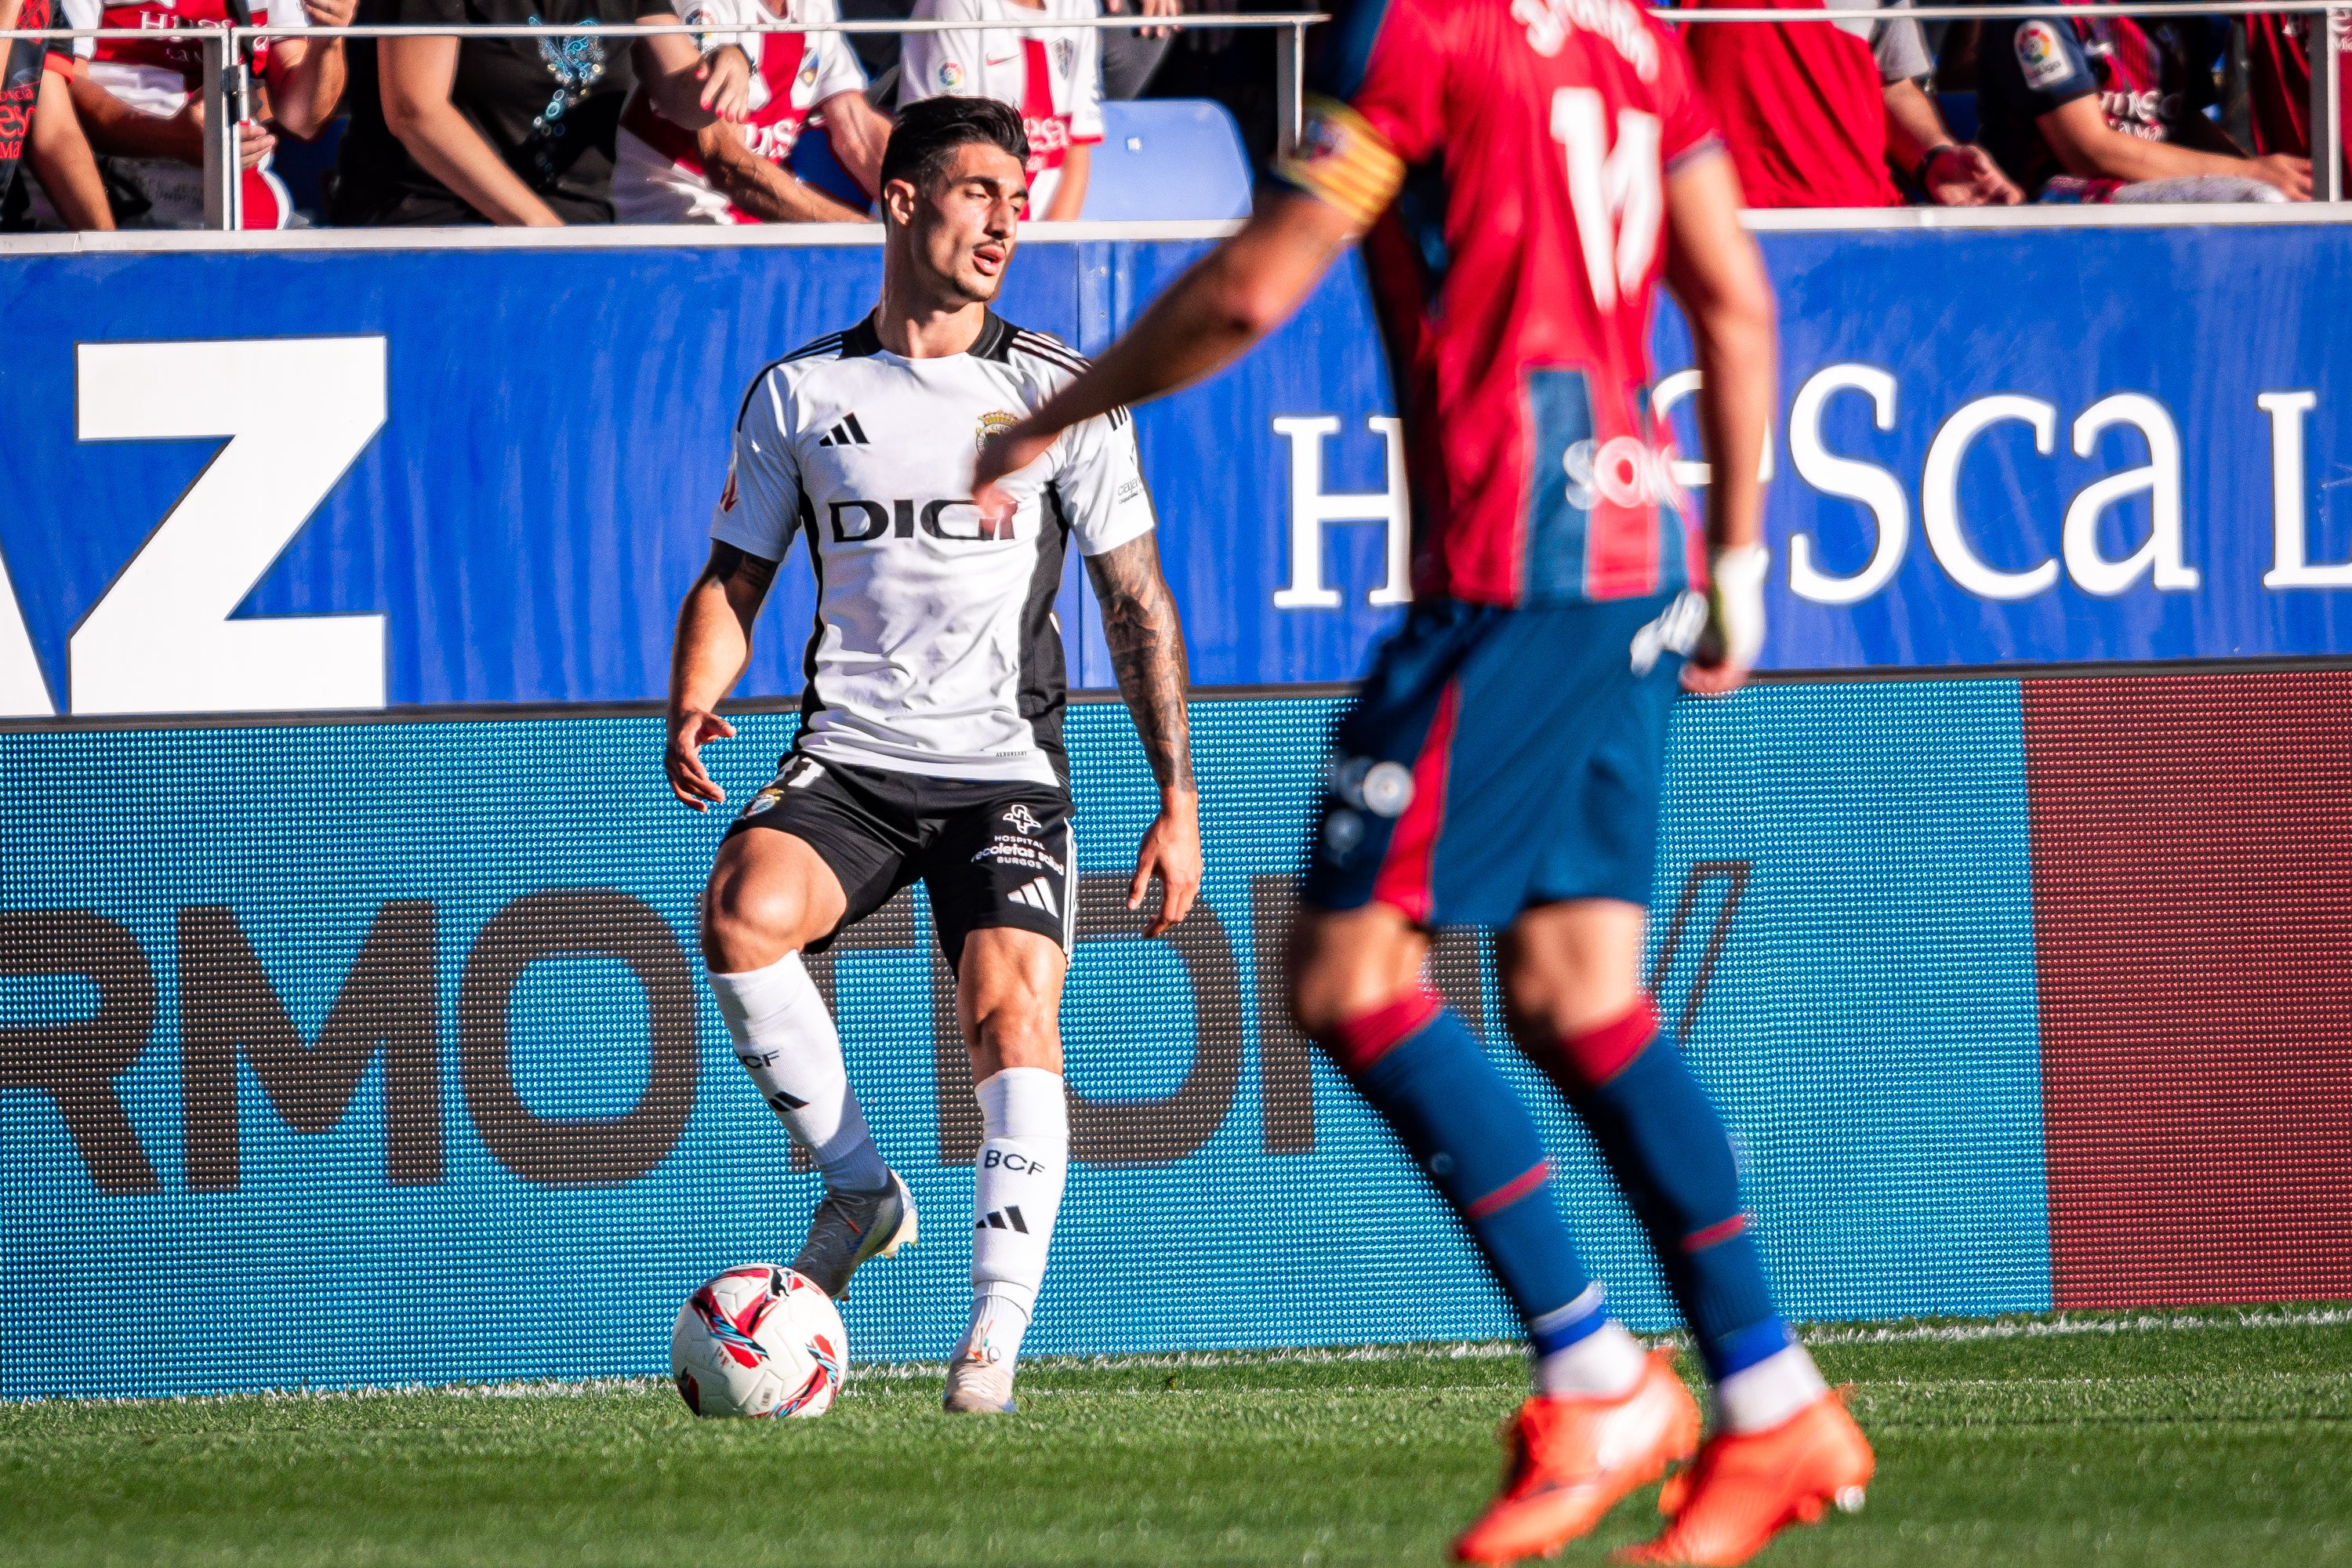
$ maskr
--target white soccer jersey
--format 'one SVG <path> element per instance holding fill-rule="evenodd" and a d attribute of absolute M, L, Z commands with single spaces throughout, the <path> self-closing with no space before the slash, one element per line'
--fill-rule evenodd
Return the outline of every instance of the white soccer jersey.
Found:
<path fill-rule="evenodd" d="M 1092 556 L 1142 536 L 1155 525 L 1129 416 L 1122 410 L 1066 430 L 1047 455 L 1007 481 L 1019 504 L 1010 522 L 992 531 L 968 500 L 979 440 L 1025 416 L 1075 377 L 1086 363 L 1055 338 L 1014 328 L 991 313 L 971 351 L 959 356 L 909 361 L 882 348 L 870 319 L 772 364 L 756 376 L 739 410 L 730 471 L 709 534 L 763 559 L 782 561 L 796 533 L 807 540 L 820 596 L 807 656 L 801 750 L 821 760 L 951 779 L 1062 782 L 1060 724 L 1066 692 L 1061 631 L 1053 609 L 1069 540 Z"/>
<path fill-rule="evenodd" d="M 903 47 L 899 97 L 902 104 L 937 96 L 986 97 L 1001 100 L 1021 112 L 1032 151 L 1028 164 L 1031 214 L 1043 215 L 1052 201 L 1069 145 L 1102 142 L 1099 31 L 1051 26 L 1053 22 L 1097 17 L 1097 0 L 1045 0 L 1043 10 L 1005 0 L 918 0 L 914 20 L 971 20 L 987 28 L 907 35 Z"/>
<path fill-rule="evenodd" d="M 754 65 L 750 88 L 751 117 L 743 129 L 753 154 L 781 166 L 786 163 L 813 110 L 840 93 L 864 91 L 866 76 L 845 36 L 837 33 L 735 33 L 731 28 L 764 21 L 784 20 L 814 24 L 839 21 L 836 0 L 788 0 L 782 16 L 759 0 L 700 0 L 683 14 L 687 25 L 711 27 L 715 38 L 740 46 Z M 755 223 L 761 220 L 741 211 L 709 183 L 703 167 L 696 135 L 660 115 L 640 85 L 625 104 L 616 135 L 612 194 L 616 221 L 624 223 Z"/>

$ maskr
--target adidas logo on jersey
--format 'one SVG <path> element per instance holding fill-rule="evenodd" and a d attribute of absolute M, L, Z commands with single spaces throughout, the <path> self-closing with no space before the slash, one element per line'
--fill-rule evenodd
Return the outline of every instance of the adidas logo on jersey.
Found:
<path fill-rule="evenodd" d="M 1001 1230 L 1009 1228 L 1025 1235 L 1029 1230 L 1018 1206 L 1007 1205 L 1003 1210 L 992 1210 L 975 1223 L 975 1230 L 992 1228 Z"/>
<path fill-rule="evenodd" d="M 845 447 L 851 445 L 871 445 L 870 441 L 859 424 L 856 415 L 852 412 L 834 426 L 832 430 L 818 442 L 819 446 Z"/>
<path fill-rule="evenodd" d="M 1040 910 L 1056 919 L 1061 916 L 1058 901 L 1048 880 L 1041 876 L 1020 888 L 1013 889 L 1009 896 L 1017 902 Z"/>

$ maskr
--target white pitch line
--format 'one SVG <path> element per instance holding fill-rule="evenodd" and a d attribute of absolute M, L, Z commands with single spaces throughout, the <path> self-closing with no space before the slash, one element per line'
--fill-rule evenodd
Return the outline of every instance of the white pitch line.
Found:
<path fill-rule="evenodd" d="M 2055 1319 L 1957 1324 L 1867 1325 L 1819 1325 L 1808 1327 L 1802 1335 L 1807 1344 L 1927 1342 L 1955 1342 L 2034 1337 L 2186 1331 L 2213 1329 L 2254 1329 L 2344 1325 L 2352 1322 L 2352 1309 L 2331 1308 L 2286 1312 L 2242 1312 L 2228 1317 L 2210 1315 L 2144 1315 L 2129 1318 L 2078 1320 L 2061 1315 Z"/>
<path fill-rule="evenodd" d="M 1969 1342 L 2044 1337 L 2352 1325 L 2352 1308 L 2332 1307 L 2299 1310 L 2183 1313 L 2085 1319 L 2067 1317 L 1964 1323 L 1818 1324 L 1802 1326 L 1802 1338 L 1808 1345 Z M 1061 1371 L 1181 1370 L 1266 1365 L 1334 1365 L 1429 1360 L 1503 1360 L 1523 1358 L 1526 1347 L 1516 1340 L 1035 1358 L 1031 1367 Z M 322 1388 L 269 1389 L 161 1397 L 0 1401 L 0 1405 L 119 1405 L 215 1404 L 236 1400 L 301 1401 L 409 1397 L 426 1394 L 462 1398 L 589 1397 L 667 1392 L 670 1380 L 654 1375 L 571 1380 L 541 1379 L 475 1384 L 406 1384 Z M 846 1382 L 908 1382 L 944 1376 L 942 1361 L 854 1364 Z M 1681 1347 L 1688 1342 L 1683 1335 L 1649 1336 L 1648 1343 Z"/>

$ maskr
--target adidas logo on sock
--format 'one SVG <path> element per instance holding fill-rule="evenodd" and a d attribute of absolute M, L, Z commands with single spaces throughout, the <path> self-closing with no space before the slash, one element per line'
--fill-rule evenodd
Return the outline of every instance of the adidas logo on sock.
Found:
<path fill-rule="evenodd" d="M 1059 919 L 1061 912 L 1051 885 L 1046 879 L 1041 876 L 1024 886 L 1013 890 L 1009 896 L 1014 900 Z"/>
<path fill-rule="evenodd" d="M 975 1231 L 986 1228 L 1009 1229 L 1026 1235 L 1029 1230 L 1017 1205 L 1006 1205 L 1002 1211 L 991 1211 L 975 1224 Z"/>
<path fill-rule="evenodd" d="M 838 447 L 871 444 L 854 413 L 847 415 L 817 445 Z"/>

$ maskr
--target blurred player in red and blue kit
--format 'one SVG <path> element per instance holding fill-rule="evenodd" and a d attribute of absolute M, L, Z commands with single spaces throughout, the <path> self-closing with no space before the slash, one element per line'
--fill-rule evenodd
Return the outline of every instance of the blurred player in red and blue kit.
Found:
<path fill-rule="evenodd" d="M 1495 1563 L 1549 1552 L 1590 1531 L 1618 1500 L 1696 1454 L 1661 1500 L 1671 1522 L 1633 1561 L 1735 1563 L 1832 1502 L 1855 1506 L 1874 1466 L 1870 1447 L 1773 1304 L 1721 1120 L 1658 1022 L 1640 978 L 1668 713 L 1676 691 L 1727 693 L 1741 682 L 1763 635 L 1759 459 L 1774 385 L 1774 307 L 1757 252 L 1736 221 L 1740 192 L 1675 38 L 1630 0 L 1351 0 L 1323 30 L 1305 135 L 1244 227 L 1184 276 L 1090 369 L 982 452 L 982 486 L 1033 461 L 1066 426 L 1183 386 L 1234 359 L 1281 322 L 1351 243 L 1365 243 L 1411 445 L 1416 601 L 1343 724 L 1292 945 L 1291 1003 L 1299 1023 L 1381 1113 L 1465 1225 L 1527 1325 L 1536 1388 L 1506 1434 L 1511 1457 L 1499 1497 L 1454 1546 L 1460 1559 Z M 1666 1350 L 1648 1353 L 1608 1312 L 1557 1208 L 1536 1123 L 1471 1034 L 1423 978 L 1433 927 L 1500 927 L 1503 987 L 1514 1037 L 1579 1111 L 1644 1228 L 1713 1381 L 1717 1422 L 1709 1437 Z M 1706 388 L 1700 426 L 1713 468 L 1704 542 L 1685 523 L 1645 395 L 1653 292 L 1661 274 L 1690 320 Z"/>

